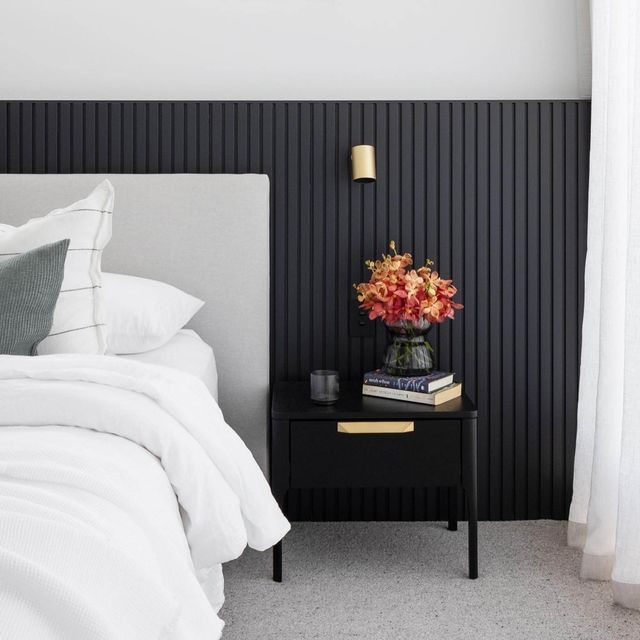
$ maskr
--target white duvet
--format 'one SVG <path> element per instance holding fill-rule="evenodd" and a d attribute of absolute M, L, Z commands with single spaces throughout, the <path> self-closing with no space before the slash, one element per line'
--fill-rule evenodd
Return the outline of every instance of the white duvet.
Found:
<path fill-rule="evenodd" d="M 7 639 L 210 639 L 219 637 L 223 624 L 216 614 L 223 602 L 221 564 L 240 555 L 247 544 L 262 551 L 283 537 L 289 528 L 249 450 L 225 421 L 215 401 L 196 377 L 169 369 L 103 356 L 56 355 L 39 357 L 0 356 L 0 638 Z"/>

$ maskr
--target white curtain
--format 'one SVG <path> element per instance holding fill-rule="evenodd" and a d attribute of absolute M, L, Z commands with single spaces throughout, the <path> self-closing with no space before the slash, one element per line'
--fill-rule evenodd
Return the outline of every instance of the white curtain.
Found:
<path fill-rule="evenodd" d="M 614 601 L 627 607 L 640 608 L 640 85 L 639 0 L 592 0 L 592 113 L 588 232 L 577 438 L 573 493 L 568 534 L 569 544 L 583 548 L 581 575 L 585 578 L 612 581 Z"/>

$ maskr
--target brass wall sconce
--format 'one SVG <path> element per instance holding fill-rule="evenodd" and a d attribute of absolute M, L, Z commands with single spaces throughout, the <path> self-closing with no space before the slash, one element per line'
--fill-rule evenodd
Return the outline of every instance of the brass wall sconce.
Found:
<path fill-rule="evenodd" d="M 352 147 L 351 152 L 352 176 L 353 181 L 360 183 L 368 183 L 376 181 L 376 162 L 375 147 L 371 145 L 357 145 Z"/>

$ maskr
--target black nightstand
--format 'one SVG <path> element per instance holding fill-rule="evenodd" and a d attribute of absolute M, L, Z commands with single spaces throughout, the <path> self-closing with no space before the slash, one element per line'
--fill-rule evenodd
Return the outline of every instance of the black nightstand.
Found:
<path fill-rule="evenodd" d="M 464 488 L 468 508 L 469 528 L 469 578 L 476 579 L 478 574 L 477 541 L 477 407 L 465 396 L 435 407 L 413 403 L 361 396 L 361 383 L 341 383 L 341 397 L 335 405 L 319 407 L 310 400 L 308 382 L 280 382 L 275 384 L 272 397 L 271 422 L 268 439 L 270 480 L 273 494 L 283 509 L 288 489 L 363 487 L 449 487 L 449 530 L 457 530 L 457 487 Z M 282 582 L 282 542 L 273 548 L 273 580 Z"/>

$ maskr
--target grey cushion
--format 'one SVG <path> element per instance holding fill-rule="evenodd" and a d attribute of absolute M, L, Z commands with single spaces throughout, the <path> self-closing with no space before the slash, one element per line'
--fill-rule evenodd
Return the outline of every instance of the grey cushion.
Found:
<path fill-rule="evenodd" d="M 37 346 L 48 334 L 52 325 L 54 311 L 62 283 L 69 238 L 12 257 L 0 264 L 0 354 L 19 355 L 36 355 Z"/>

